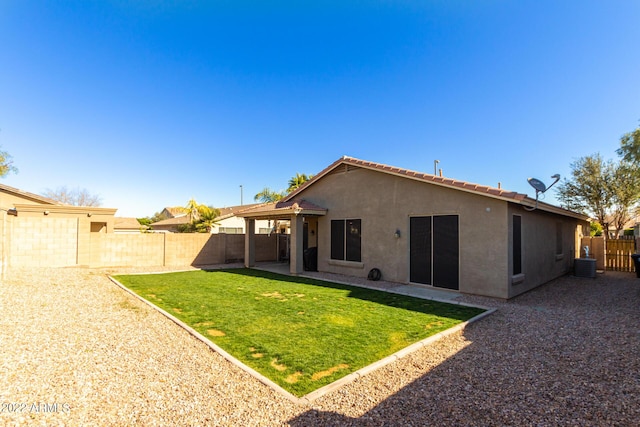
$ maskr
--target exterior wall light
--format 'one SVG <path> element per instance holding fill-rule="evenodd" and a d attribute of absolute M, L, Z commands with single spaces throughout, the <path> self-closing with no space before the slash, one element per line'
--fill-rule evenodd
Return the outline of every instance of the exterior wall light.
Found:
<path fill-rule="evenodd" d="M 45 214 L 43 215 L 49 215 L 50 212 L 47 210 L 46 209 L 43 213 Z"/>
<path fill-rule="evenodd" d="M 394 236 L 397 240 L 398 239 L 401 237 L 401 233 L 399 229 L 397 229 L 394 234 Z"/>

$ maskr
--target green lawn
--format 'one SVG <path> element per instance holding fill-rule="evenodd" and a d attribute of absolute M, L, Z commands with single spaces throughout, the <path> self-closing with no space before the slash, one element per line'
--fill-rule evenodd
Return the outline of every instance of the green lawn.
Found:
<path fill-rule="evenodd" d="M 449 328 L 482 313 L 482 309 L 453 305 L 316 280 L 292 277 L 250 269 L 231 269 L 214 271 L 196 271 L 148 275 L 123 275 L 114 277 L 121 283 L 144 298 L 180 319 L 238 359 L 295 395 L 301 396 L 389 355 L 413 343 Z"/>

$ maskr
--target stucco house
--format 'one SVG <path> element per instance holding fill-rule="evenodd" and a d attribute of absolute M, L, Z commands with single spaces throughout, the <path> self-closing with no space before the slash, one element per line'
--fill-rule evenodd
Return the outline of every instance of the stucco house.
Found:
<path fill-rule="evenodd" d="M 305 250 L 312 247 L 317 254 L 317 270 L 354 276 L 367 277 L 372 268 L 380 269 L 384 280 L 402 283 L 412 283 L 460 292 L 509 299 L 571 271 L 582 236 L 589 234 L 589 224 L 586 216 L 535 200 L 523 194 L 343 156 L 279 202 L 252 207 L 237 213 L 247 221 L 247 230 L 253 230 L 255 220 L 291 220 L 291 247 L 290 270 L 295 275 L 303 272 Z M 254 232 L 245 234 L 245 265 L 254 266 Z"/>
<path fill-rule="evenodd" d="M 185 225 L 191 222 L 191 216 L 186 214 L 175 217 L 173 217 L 158 221 L 150 224 L 150 232 L 159 232 L 163 233 L 168 232 L 177 232 L 180 226 Z"/>

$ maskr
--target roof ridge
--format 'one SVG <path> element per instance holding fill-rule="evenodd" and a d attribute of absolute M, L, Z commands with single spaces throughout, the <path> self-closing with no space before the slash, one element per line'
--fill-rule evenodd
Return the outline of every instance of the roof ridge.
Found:
<path fill-rule="evenodd" d="M 449 177 L 445 177 L 437 175 L 405 168 L 401 168 L 381 163 L 363 160 L 351 157 L 344 156 L 342 160 L 348 160 L 352 164 L 372 167 L 377 170 L 399 174 L 409 177 L 415 177 L 425 181 L 439 182 L 447 185 L 451 185 L 457 188 L 463 188 L 474 191 L 483 192 L 488 192 L 492 191 L 496 192 L 500 195 L 511 198 L 518 198 L 518 196 L 526 197 L 528 195 L 504 189 Z M 467 186 L 472 187 L 467 189 Z"/>
<path fill-rule="evenodd" d="M 341 164 L 363 167 L 422 181 L 435 183 L 449 187 L 469 191 L 521 201 L 528 196 L 525 194 L 485 185 L 437 175 L 404 168 L 397 167 L 386 164 L 364 160 L 344 155 L 341 158 L 335 161 L 291 193 L 282 200 L 288 201 L 293 200 L 301 191 L 333 170 Z"/>

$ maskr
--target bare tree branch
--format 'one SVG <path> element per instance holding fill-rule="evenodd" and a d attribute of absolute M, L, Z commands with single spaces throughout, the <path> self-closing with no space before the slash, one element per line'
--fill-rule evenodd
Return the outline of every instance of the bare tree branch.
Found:
<path fill-rule="evenodd" d="M 50 189 L 46 189 L 43 195 L 62 204 L 77 206 L 82 206 L 99 207 L 102 203 L 101 196 L 92 194 L 88 190 L 79 188 L 69 189 L 65 186 L 61 186 L 54 190 Z"/>

